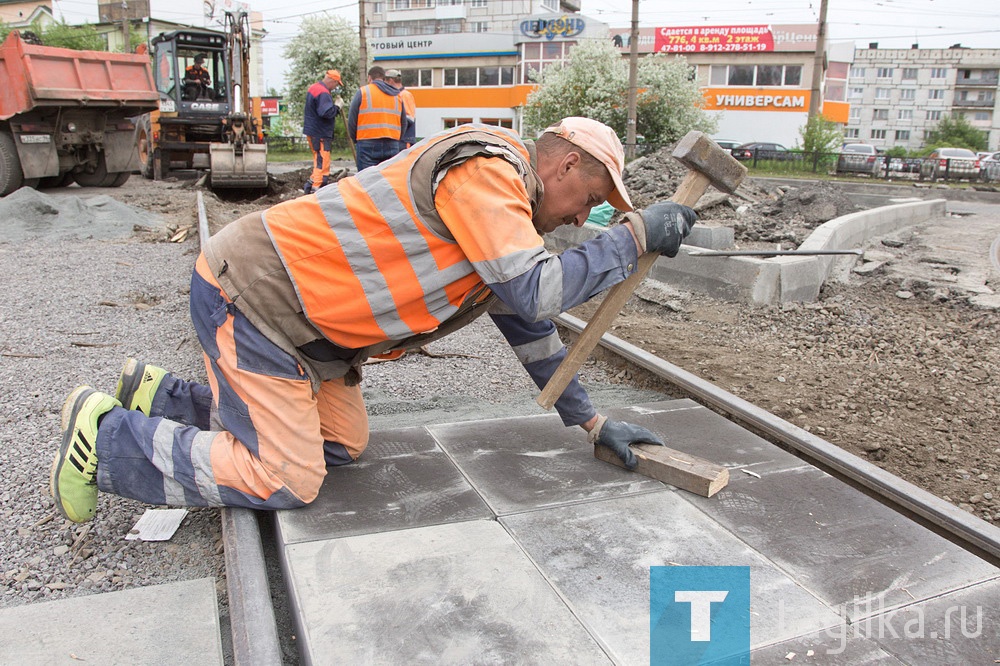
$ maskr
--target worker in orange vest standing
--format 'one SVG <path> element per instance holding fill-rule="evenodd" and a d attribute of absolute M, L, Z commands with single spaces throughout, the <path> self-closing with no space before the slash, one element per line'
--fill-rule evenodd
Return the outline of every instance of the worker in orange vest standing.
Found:
<path fill-rule="evenodd" d="M 368 70 L 368 84 L 360 88 L 353 97 L 348 115 L 348 133 L 355 145 L 356 155 L 356 165 L 359 172 L 368 167 L 376 165 L 394 156 L 404 149 L 403 138 L 407 132 L 410 122 L 399 94 L 400 90 L 385 81 L 385 70 L 377 64 Z"/>
<path fill-rule="evenodd" d="M 399 96 L 402 102 L 410 123 L 408 130 L 404 130 L 403 139 L 404 148 L 408 148 L 416 142 L 416 132 L 415 128 L 416 116 L 416 104 L 412 93 L 404 87 L 400 70 L 394 69 L 386 70 L 385 80 L 400 91 Z"/>
<path fill-rule="evenodd" d="M 312 84 L 307 91 L 304 110 L 303 132 L 306 136 L 313 155 L 313 167 L 310 180 L 303 188 L 306 194 L 316 191 L 328 183 L 330 170 L 330 156 L 335 120 L 345 102 L 339 93 L 342 87 L 341 75 L 338 70 L 331 69 L 326 72 L 322 81 Z"/>
<path fill-rule="evenodd" d="M 622 178 L 625 151 L 613 129 L 589 118 L 573 117 L 549 126 L 536 140 L 524 139 L 510 129 L 479 124 L 459 125 L 428 137 L 395 157 L 312 193 L 236 219 L 208 239 L 196 263 L 189 292 L 192 322 L 204 354 L 208 384 L 188 381 L 154 365 L 128 358 L 113 396 L 83 385 L 72 392 L 61 410 L 62 438 L 50 472 L 50 488 L 60 514 L 78 523 L 94 518 L 100 490 L 153 504 L 181 506 L 234 506 L 265 510 L 298 508 L 316 499 L 328 468 L 353 463 L 367 447 L 369 426 L 360 384 L 362 364 L 368 357 L 418 347 L 455 331 L 487 312 L 537 386 L 544 387 L 567 354 L 552 318 L 632 276 L 644 251 L 674 257 L 697 217 L 692 209 L 667 201 L 634 212 Z M 628 446 L 640 442 L 664 444 L 656 434 L 638 425 L 608 419 L 599 413 L 575 377 L 554 404 L 564 424 L 587 431 L 585 442 L 610 449 L 632 470 L 638 461 Z M 542 235 L 566 225 L 582 226 L 593 207 L 606 200 L 625 214 L 625 221 L 558 255 L 546 250 Z"/>

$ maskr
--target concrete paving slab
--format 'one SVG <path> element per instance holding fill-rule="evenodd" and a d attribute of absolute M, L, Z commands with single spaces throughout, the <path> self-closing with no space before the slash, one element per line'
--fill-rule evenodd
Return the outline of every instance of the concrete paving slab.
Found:
<path fill-rule="evenodd" d="M 330 468 L 317 499 L 309 505 L 299 509 L 276 512 L 276 526 L 284 544 L 482 518 L 493 519 L 493 514 L 424 427 L 373 432 L 368 448 L 355 464 Z"/>
<path fill-rule="evenodd" d="M 285 550 L 293 601 L 297 609 L 304 664 L 441 664 L 500 663 L 609 664 L 610 660 L 501 526 L 496 521 L 474 521 L 290 545 Z"/>
<path fill-rule="evenodd" d="M 774 562 L 830 606 L 847 608 L 843 613 L 852 620 L 870 613 L 867 600 L 881 597 L 883 610 L 946 593 L 999 575 L 1000 570 L 816 468 L 795 468 L 746 479 L 707 500 L 686 492 L 682 497 L 708 513 L 713 519 Z"/>
<path fill-rule="evenodd" d="M 663 483 L 596 460 L 582 429 L 565 427 L 555 414 L 430 426 L 429 431 L 463 471 L 494 512 L 499 515 L 574 502 L 593 500 L 662 489 Z"/>
<path fill-rule="evenodd" d="M 858 623 L 857 630 L 878 643 L 885 649 L 909 664 L 995 664 L 1000 657 L 1000 580 L 994 580 L 920 603 Z"/>
<path fill-rule="evenodd" d="M 730 469 L 732 484 L 753 476 L 740 470 L 746 470 L 759 474 L 807 466 L 805 461 L 748 431 L 709 409 L 690 399 L 679 399 L 605 410 L 609 417 L 641 425 L 659 434 L 669 447 L 697 456 Z"/>
<path fill-rule="evenodd" d="M 651 566 L 751 566 L 751 645 L 765 645 L 840 624 L 840 619 L 834 611 L 802 589 L 774 565 L 721 527 L 710 517 L 679 498 L 682 491 L 666 490 L 662 492 L 555 508 L 504 517 L 500 519 L 544 573 L 562 593 L 589 629 L 608 645 L 615 659 L 623 663 L 647 663 L 649 658 L 649 578 Z"/>
<path fill-rule="evenodd" d="M 32 604 L 0 610 L 0 663 L 24 666 L 85 663 L 105 666 L 147 664 L 188 666 L 192 664 L 224 664 L 215 585 L 210 577 L 194 580 Z"/>
<path fill-rule="evenodd" d="M 875 642 L 852 635 L 850 625 L 845 624 L 819 632 L 751 651 L 751 662 L 755 665 L 783 664 L 830 666 L 904 666 L 904 662 L 899 660 L 883 649 Z"/>

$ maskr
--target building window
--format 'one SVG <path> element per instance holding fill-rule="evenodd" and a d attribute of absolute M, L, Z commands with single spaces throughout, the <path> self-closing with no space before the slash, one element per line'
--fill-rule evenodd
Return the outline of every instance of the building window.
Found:
<path fill-rule="evenodd" d="M 870 135 L 870 139 L 883 140 L 887 137 L 886 136 L 887 130 L 883 129 L 872 129 Z"/>
<path fill-rule="evenodd" d="M 728 86 L 742 86 L 753 85 L 754 81 L 754 66 L 738 65 L 729 66 Z"/>
<path fill-rule="evenodd" d="M 389 0 L 393 10 L 400 10 L 409 9 L 410 5 L 410 0 Z"/>
<path fill-rule="evenodd" d="M 873 120 L 888 120 L 888 109 L 873 109 Z"/>
<path fill-rule="evenodd" d="M 483 86 L 514 85 L 514 67 L 508 66 L 506 67 L 486 67 L 446 68 L 444 70 L 444 86 Z M 426 70 L 429 78 L 430 70 Z"/>
<path fill-rule="evenodd" d="M 849 74 L 850 78 L 864 78 L 865 74 L 865 68 L 857 66 L 851 66 Z"/>
<path fill-rule="evenodd" d="M 861 107 L 850 107 L 849 118 L 852 120 L 860 120 L 861 116 Z"/>
<path fill-rule="evenodd" d="M 863 97 L 864 89 L 863 87 L 849 87 L 848 98 L 851 99 L 860 99 Z"/>
<path fill-rule="evenodd" d="M 909 141 L 910 137 L 910 130 L 895 130 L 895 139 L 898 143 L 898 141 Z"/>
<path fill-rule="evenodd" d="M 944 96 L 945 91 L 942 89 L 932 89 L 928 91 L 928 99 L 933 100 L 940 100 L 944 99 L 945 95 Z"/>
<path fill-rule="evenodd" d="M 931 75 L 930 75 L 932 79 L 943 79 L 947 77 L 947 68 L 932 68 L 931 71 Z"/>
<path fill-rule="evenodd" d="M 845 138 L 853 138 L 855 139 L 860 138 L 860 128 L 846 128 L 844 133 Z"/>
<path fill-rule="evenodd" d="M 802 67 L 798 65 L 785 65 L 784 85 L 789 86 L 798 86 L 801 82 Z"/>
<path fill-rule="evenodd" d="M 459 126 L 459 125 L 473 123 L 472 118 L 443 118 L 442 120 L 444 129 L 450 129 Z"/>
<path fill-rule="evenodd" d="M 916 88 L 905 88 L 900 90 L 900 101 L 914 101 L 916 97 Z"/>
<path fill-rule="evenodd" d="M 380 14 L 384 13 L 385 9 L 385 2 L 373 2 L 373 13 Z"/>
<path fill-rule="evenodd" d="M 877 78 L 892 78 L 894 70 L 893 68 L 883 67 L 879 67 L 877 70 Z"/>
<path fill-rule="evenodd" d="M 509 118 L 483 118 L 479 121 L 483 124 L 501 127 L 509 129 L 513 129 L 513 120 Z"/>
<path fill-rule="evenodd" d="M 469 32 L 478 33 L 484 33 L 489 32 L 489 22 L 483 21 L 476 21 L 471 23 L 469 28 Z"/>
<path fill-rule="evenodd" d="M 801 66 L 795 65 L 711 65 L 709 72 L 709 81 L 711 86 L 769 86 L 773 87 L 784 86 L 799 86 L 801 82 Z"/>
<path fill-rule="evenodd" d="M 913 109 L 898 109 L 898 120 L 913 120 Z"/>
<path fill-rule="evenodd" d="M 890 99 L 891 93 L 891 89 L 887 88 L 875 88 L 875 100 L 886 100 Z"/>
<path fill-rule="evenodd" d="M 402 81 L 405 87 L 430 87 L 432 84 L 432 71 L 429 67 L 424 69 L 405 69 L 401 70 L 402 77 Z"/>
<path fill-rule="evenodd" d="M 974 121 L 990 121 L 990 112 L 979 111 L 974 113 Z"/>
<path fill-rule="evenodd" d="M 942 110 L 933 110 L 931 111 L 927 111 L 927 121 L 940 121 L 942 118 Z"/>
<path fill-rule="evenodd" d="M 381 38 L 385 36 L 385 30 L 381 26 L 377 28 L 371 28 L 371 38 Z"/>
<path fill-rule="evenodd" d="M 902 68 L 902 80 L 916 80 L 918 75 L 918 68 Z"/>
<path fill-rule="evenodd" d="M 783 77 L 782 66 L 778 65 L 758 65 L 756 68 L 756 80 L 755 85 L 760 86 L 778 86 L 782 85 Z"/>
<path fill-rule="evenodd" d="M 480 8 L 487 7 L 487 0 L 470 0 L 470 7 L 476 8 Z"/>
<path fill-rule="evenodd" d="M 548 66 L 554 63 L 561 63 L 569 53 L 575 42 L 531 42 L 523 44 L 522 59 L 521 83 L 531 83 L 537 81 L 538 75 Z"/>

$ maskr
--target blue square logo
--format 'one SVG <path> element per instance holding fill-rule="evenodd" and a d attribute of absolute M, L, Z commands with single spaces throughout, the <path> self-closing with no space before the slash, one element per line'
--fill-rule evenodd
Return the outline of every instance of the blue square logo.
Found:
<path fill-rule="evenodd" d="M 656 566 L 650 568 L 650 666 L 750 665 L 750 568 L 738 566 Z"/>

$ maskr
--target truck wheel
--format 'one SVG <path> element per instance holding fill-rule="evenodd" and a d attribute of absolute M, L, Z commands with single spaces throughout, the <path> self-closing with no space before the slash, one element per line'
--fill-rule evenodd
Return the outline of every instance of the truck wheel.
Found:
<path fill-rule="evenodd" d="M 113 179 L 107 170 L 106 162 L 104 153 L 103 152 L 98 155 L 96 166 L 92 172 L 81 171 L 75 174 L 75 181 L 82 187 L 100 187 L 109 186 Z"/>
<path fill-rule="evenodd" d="M 9 132 L 0 132 L 0 196 L 5 196 L 20 188 L 23 183 L 23 174 L 13 137 Z"/>
<path fill-rule="evenodd" d="M 108 187 L 119 187 L 129 180 L 132 172 L 125 172 L 109 173 L 109 182 L 105 185 Z"/>
<path fill-rule="evenodd" d="M 40 179 L 38 187 L 42 189 L 49 188 L 66 187 L 70 185 L 74 182 L 73 174 L 70 171 L 56 176 L 44 177 Z"/>
<path fill-rule="evenodd" d="M 141 175 L 147 179 L 154 179 L 154 149 L 152 141 L 151 122 L 148 115 L 144 115 L 139 118 L 136 124 L 136 143 Z"/>

